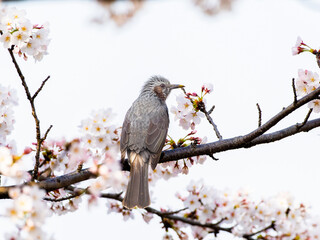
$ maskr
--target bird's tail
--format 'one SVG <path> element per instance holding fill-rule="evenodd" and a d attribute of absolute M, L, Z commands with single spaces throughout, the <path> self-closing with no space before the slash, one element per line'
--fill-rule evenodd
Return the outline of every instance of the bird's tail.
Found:
<path fill-rule="evenodd" d="M 127 190 L 125 196 L 123 200 L 123 204 L 125 207 L 130 209 L 135 207 L 144 208 L 150 205 L 150 201 L 148 185 L 148 171 L 149 161 L 148 156 L 142 156 L 145 154 L 138 154 L 132 151 L 129 155 L 129 161 L 131 165 L 129 182 L 128 183 Z"/>

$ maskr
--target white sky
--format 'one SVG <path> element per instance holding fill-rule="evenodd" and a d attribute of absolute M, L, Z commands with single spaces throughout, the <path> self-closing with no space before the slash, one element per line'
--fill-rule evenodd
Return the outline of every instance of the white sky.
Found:
<path fill-rule="evenodd" d="M 283 0 L 236 0 L 231 11 L 225 11 L 213 17 L 206 16 L 188 0 L 161 0 L 147 2 L 131 21 L 120 29 L 112 21 L 100 25 L 90 21 L 104 11 L 96 2 L 86 1 L 19 2 L 9 4 L 27 10 L 28 17 L 35 23 L 49 22 L 51 42 L 48 55 L 39 63 L 34 64 L 32 59 L 26 62 L 19 58 L 20 65 L 33 92 L 49 74 L 51 78 L 37 99 L 36 105 L 42 126 L 42 131 L 52 124 L 51 139 L 65 136 L 69 139 L 78 135 L 79 122 L 88 116 L 92 110 L 111 107 L 116 114 L 115 123 L 120 126 L 126 111 L 137 96 L 144 81 L 152 75 L 161 74 L 174 83 L 184 84 L 189 91 L 199 91 L 203 82 L 211 82 L 214 86 L 214 91 L 207 99 L 209 106 L 217 105 L 212 115 L 224 139 L 245 134 L 257 127 L 257 117 L 256 102 L 261 105 L 263 122 L 292 102 L 291 78 L 296 76 L 299 68 L 319 72 L 314 57 L 308 54 L 292 57 L 291 48 L 295 43 L 297 36 L 301 36 L 306 43 L 315 48 L 319 47 L 320 32 L 316 30 L 318 26 L 320 6 L 313 1 Z M 182 189 L 192 179 L 203 178 L 206 183 L 221 189 L 228 188 L 235 189 L 247 187 L 259 196 L 274 195 L 281 191 L 290 192 L 297 199 L 313 206 L 315 215 L 320 213 L 320 191 L 317 187 L 320 181 L 319 168 L 319 129 L 306 133 L 300 134 L 280 142 L 242 150 L 236 150 L 217 154 L 218 163 L 208 159 L 204 165 L 193 167 L 190 174 L 166 182 L 162 181 L 152 190 L 156 193 L 157 201 L 155 207 L 178 206 L 173 193 Z M 157 217 L 147 226 L 138 215 L 134 221 L 123 222 L 121 215 L 109 214 L 102 201 L 100 206 L 88 212 L 84 205 L 79 212 L 51 218 L 47 223 L 48 232 L 54 233 L 56 239 L 162 239 L 163 233 Z M 34 123 L 19 80 L 6 50 L 0 48 L 1 84 L 18 88 L 19 106 L 15 108 L 16 123 L 13 135 L 21 148 L 34 140 Z M 278 125 L 275 130 L 303 121 L 307 111 L 306 107 Z M 210 141 L 216 140 L 210 125 L 204 121 L 199 128 L 199 136 L 207 135 Z M 169 134 L 176 137 L 184 135 L 172 118 Z M 175 103 L 175 92 L 168 101 L 168 107 Z"/>

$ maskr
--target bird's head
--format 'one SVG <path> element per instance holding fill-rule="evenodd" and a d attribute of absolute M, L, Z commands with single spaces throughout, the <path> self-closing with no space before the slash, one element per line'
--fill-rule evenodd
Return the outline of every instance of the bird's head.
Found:
<path fill-rule="evenodd" d="M 161 76 L 152 76 L 145 84 L 142 90 L 142 93 L 147 92 L 151 93 L 156 96 L 161 100 L 165 101 L 172 89 L 181 88 L 185 87 L 183 86 L 185 85 L 176 84 L 172 84 L 165 78 Z"/>

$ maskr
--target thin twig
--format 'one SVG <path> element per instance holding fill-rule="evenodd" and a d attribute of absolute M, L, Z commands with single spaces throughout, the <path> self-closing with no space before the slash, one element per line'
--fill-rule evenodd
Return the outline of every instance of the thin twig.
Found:
<path fill-rule="evenodd" d="M 208 112 L 204 109 L 202 112 L 204 113 L 206 117 L 209 122 L 213 127 L 217 137 L 219 140 L 223 140 L 221 139 L 223 138 L 219 131 L 217 126 L 213 121 L 211 117 Z"/>
<path fill-rule="evenodd" d="M 301 123 L 299 124 L 298 122 L 297 127 L 299 128 L 303 127 L 307 122 L 313 110 L 313 108 L 310 108 L 306 116 L 305 117 L 304 121 Z"/>
<path fill-rule="evenodd" d="M 213 127 L 217 137 L 220 140 L 222 140 L 222 137 L 218 129 L 216 124 L 213 121 L 210 115 L 215 107 L 216 106 L 211 107 L 211 108 L 208 113 L 206 110 L 206 107 L 203 101 L 202 101 L 198 103 L 198 107 L 200 111 L 204 113 L 206 117 L 209 122 Z M 186 92 L 185 88 L 181 88 L 185 95 L 188 96 L 187 92 Z M 190 97 L 189 99 L 193 105 L 194 103 L 194 102 Z"/>
<path fill-rule="evenodd" d="M 204 113 L 206 117 L 209 122 L 213 127 L 216 135 L 219 140 L 222 140 L 222 137 L 219 131 L 217 126 L 213 121 L 209 113 L 207 112 L 206 107 L 204 103 L 205 102 L 199 102 L 198 106 L 200 111 Z"/>
<path fill-rule="evenodd" d="M 232 228 L 222 227 L 213 223 L 202 223 L 198 221 L 181 216 L 173 214 L 174 215 L 167 215 L 163 214 L 163 212 L 150 207 L 145 208 L 145 209 L 147 212 L 155 214 L 162 218 L 178 221 L 194 226 L 198 226 L 204 228 L 208 228 L 213 230 L 216 232 L 224 231 L 227 232 L 231 233 L 232 232 Z"/>
<path fill-rule="evenodd" d="M 50 162 L 50 161 L 49 157 L 48 159 L 44 159 L 39 165 L 39 169 L 40 168 L 46 164 L 46 163 Z M 30 174 L 32 174 L 32 171 L 30 171 Z"/>
<path fill-rule="evenodd" d="M 189 209 L 186 207 L 184 208 L 183 208 L 179 210 L 173 211 L 163 212 L 164 217 L 166 215 L 170 215 L 177 214 L 183 211 Z"/>
<path fill-rule="evenodd" d="M 249 240 L 253 239 L 252 237 L 258 234 L 266 231 L 270 229 L 275 229 L 275 221 L 272 221 L 271 224 L 264 228 L 260 230 L 250 234 L 245 234 L 244 233 L 243 238 L 249 239 Z"/>
<path fill-rule="evenodd" d="M 25 90 L 27 97 L 29 101 L 33 99 L 32 98 L 28 87 L 25 81 L 25 78 L 14 56 L 13 49 L 14 46 L 11 46 L 13 47 L 8 49 L 8 50 L 15 67 L 22 82 L 22 84 Z"/>
<path fill-rule="evenodd" d="M 214 156 L 212 153 L 208 153 L 210 154 L 206 154 L 213 159 L 213 160 L 218 161 L 219 159 L 215 157 Z"/>
<path fill-rule="evenodd" d="M 119 192 L 121 193 L 104 193 L 100 194 L 100 197 L 103 198 L 108 198 L 112 199 L 117 200 L 121 198 L 120 202 L 121 201 L 123 200 L 121 197 L 121 196 L 123 192 Z M 89 193 L 88 190 L 87 193 Z"/>
<path fill-rule="evenodd" d="M 52 171 L 50 167 L 47 167 L 45 170 L 41 171 L 40 171 L 38 175 L 39 175 L 38 180 L 41 181 L 46 179 L 51 175 Z"/>
<path fill-rule="evenodd" d="M 81 171 L 83 167 L 83 163 L 80 163 L 77 168 L 77 171 L 80 172 Z"/>
<path fill-rule="evenodd" d="M 258 103 L 256 103 L 256 104 L 258 111 L 259 116 L 258 119 L 258 127 L 261 127 L 262 119 L 262 112 L 260 107 Z"/>
<path fill-rule="evenodd" d="M 223 218 L 217 222 L 213 224 L 218 225 L 220 224 L 226 220 L 227 220 L 227 217 L 225 217 Z"/>
<path fill-rule="evenodd" d="M 42 84 L 35 94 L 32 97 L 29 88 L 25 80 L 25 78 L 16 60 L 13 51 L 13 45 L 12 48 L 8 49 L 10 56 L 20 78 L 22 84 L 24 88 L 26 95 L 31 107 L 32 113 L 33 119 L 34 117 L 36 128 L 36 135 L 37 145 L 35 157 L 35 163 L 32 177 L 32 181 L 36 180 L 38 176 L 38 172 L 40 163 L 40 157 L 41 145 L 44 140 L 47 136 L 47 135 L 51 128 L 51 125 L 50 127 L 47 131 L 44 138 L 41 138 L 40 123 L 40 121 L 37 115 L 36 110 L 34 103 L 35 98 L 42 89 L 45 83 L 49 78 L 50 77 L 45 78 L 47 79 L 42 82 Z"/>
<path fill-rule="evenodd" d="M 104 198 L 106 198 L 118 200 L 120 196 L 120 199 L 123 192 L 122 191 L 118 193 L 100 193 L 99 197 Z M 81 188 L 75 187 L 71 185 L 69 186 L 68 186 L 64 189 L 70 190 L 68 191 L 79 192 L 89 194 L 91 194 L 90 189 L 89 187 L 85 188 Z"/>
<path fill-rule="evenodd" d="M 292 86 L 294 97 L 293 105 L 294 103 L 294 106 L 297 102 L 297 96 L 295 84 L 295 80 L 296 79 L 292 78 Z"/>
<path fill-rule="evenodd" d="M 86 192 L 85 188 L 84 191 L 76 191 L 72 193 L 74 194 L 68 195 L 70 196 L 54 199 L 55 198 L 46 197 L 42 199 L 48 201 L 53 202 L 59 202 L 72 199 L 77 197 L 85 193 Z"/>
<path fill-rule="evenodd" d="M 40 92 L 44 86 L 47 81 L 49 80 L 50 76 L 48 76 L 42 83 L 38 90 L 36 91 L 32 97 L 33 102 L 34 100 Z"/>
<path fill-rule="evenodd" d="M 36 161 L 35 162 L 34 169 L 33 170 L 32 181 L 36 180 L 38 178 L 38 174 L 40 162 L 40 154 L 41 148 L 40 141 L 37 141 L 37 146 L 35 158 Z"/>
<path fill-rule="evenodd" d="M 215 108 L 215 105 L 213 105 L 208 112 L 209 115 L 212 113 Z"/>
<path fill-rule="evenodd" d="M 47 137 L 50 130 L 52 129 L 53 125 L 50 125 L 46 132 L 45 133 L 44 137 L 40 140 L 42 140 L 42 142 L 46 140 Z"/>

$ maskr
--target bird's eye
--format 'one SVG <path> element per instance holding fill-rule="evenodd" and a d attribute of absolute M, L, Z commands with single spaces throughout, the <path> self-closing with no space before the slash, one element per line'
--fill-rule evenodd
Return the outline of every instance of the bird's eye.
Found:
<path fill-rule="evenodd" d="M 165 84 L 163 83 L 159 86 L 161 86 L 161 88 L 165 88 Z"/>

